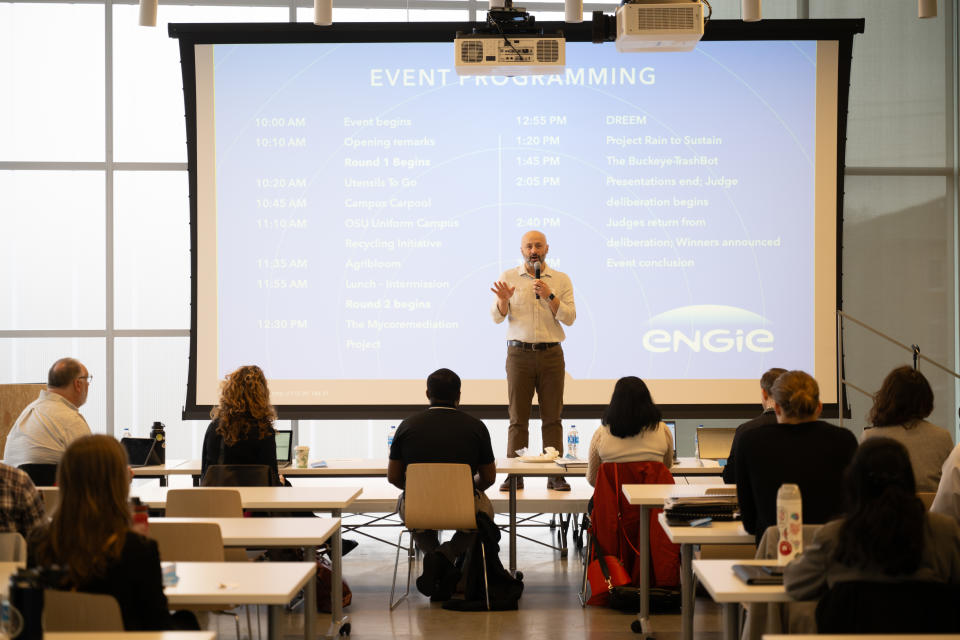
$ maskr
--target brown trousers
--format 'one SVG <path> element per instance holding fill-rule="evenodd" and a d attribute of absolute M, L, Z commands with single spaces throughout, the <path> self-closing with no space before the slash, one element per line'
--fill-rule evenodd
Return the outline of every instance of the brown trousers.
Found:
<path fill-rule="evenodd" d="M 541 351 L 525 351 L 518 347 L 508 346 L 506 364 L 510 423 L 508 433 L 508 446 L 507 457 L 516 457 L 516 450 L 529 446 L 528 429 L 534 391 L 537 395 L 542 425 L 542 447 L 553 446 L 563 455 L 563 432 L 561 420 L 565 371 L 565 362 L 561 345 Z"/>

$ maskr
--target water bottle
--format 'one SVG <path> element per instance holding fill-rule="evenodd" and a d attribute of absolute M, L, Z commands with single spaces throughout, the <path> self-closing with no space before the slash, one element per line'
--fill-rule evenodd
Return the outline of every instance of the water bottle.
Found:
<path fill-rule="evenodd" d="M 128 427 L 123 427 L 121 430 L 121 434 L 120 436 L 121 440 L 125 438 L 132 438 L 132 434 L 130 428 Z"/>
<path fill-rule="evenodd" d="M 778 565 L 786 565 L 797 555 L 802 552 L 803 535 L 802 522 L 802 503 L 800 490 L 798 485 L 784 483 L 778 490 L 776 507 L 777 513 L 777 526 L 779 534 L 779 541 L 777 551 Z"/>
<path fill-rule="evenodd" d="M 165 437 L 165 425 L 159 421 L 155 421 L 151 428 L 150 437 L 156 440 L 154 451 L 158 458 L 157 464 L 165 464 L 165 446 L 166 442 Z"/>
<path fill-rule="evenodd" d="M 578 458 L 579 435 L 574 424 L 570 426 L 567 437 L 567 458 L 576 459 Z"/>
<path fill-rule="evenodd" d="M 694 451 L 696 456 L 699 461 L 700 458 L 700 454 L 698 438 L 699 430 L 703 428 L 703 424 L 698 424 L 697 429 L 695 432 L 695 436 Z"/>
<path fill-rule="evenodd" d="M 396 432 L 396 425 L 391 425 L 387 430 L 387 444 L 388 458 L 393 443 Z"/>

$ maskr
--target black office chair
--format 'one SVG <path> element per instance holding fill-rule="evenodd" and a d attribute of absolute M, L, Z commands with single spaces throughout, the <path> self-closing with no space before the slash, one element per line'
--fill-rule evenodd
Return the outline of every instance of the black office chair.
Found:
<path fill-rule="evenodd" d="M 827 592 L 817 605 L 816 612 L 817 631 L 821 634 L 943 634 L 960 632 L 960 609 L 955 605 L 960 599 L 960 589 L 955 585 L 932 582 L 855 582 L 838 583 Z"/>
<path fill-rule="evenodd" d="M 31 479 L 35 486 L 54 486 L 56 482 L 57 464 L 26 463 L 19 465 L 19 469 L 25 472 Z"/>
<path fill-rule="evenodd" d="M 252 486 L 270 486 L 274 484 L 271 476 L 270 469 L 267 465 L 245 464 L 219 464 L 209 466 L 201 479 L 200 486 L 207 487 Z"/>

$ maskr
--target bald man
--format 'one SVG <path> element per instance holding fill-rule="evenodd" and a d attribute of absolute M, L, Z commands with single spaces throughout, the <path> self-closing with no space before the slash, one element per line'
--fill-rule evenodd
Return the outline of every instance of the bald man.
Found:
<path fill-rule="evenodd" d="M 507 457 L 515 457 L 517 450 L 528 446 L 528 426 L 533 396 L 536 391 L 541 415 L 543 448 L 551 446 L 563 453 L 563 432 L 561 420 L 565 366 L 561 342 L 566 338 L 561 324 L 572 325 L 576 317 L 572 284 L 568 276 L 547 266 L 546 259 L 549 249 L 545 235 L 532 229 L 521 238 L 522 265 L 506 271 L 490 290 L 496 295 L 491 311 L 494 322 L 508 321 L 506 369 L 510 420 Z M 568 492 L 570 488 L 562 476 L 548 477 L 548 488 Z M 509 477 L 500 487 L 501 491 L 509 491 Z M 523 477 L 517 479 L 518 488 L 523 488 Z M 537 265 L 541 275 L 537 279 Z"/>
<path fill-rule="evenodd" d="M 67 446 L 75 440 L 91 433 L 89 426 L 78 410 L 86 401 L 92 377 L 85 366 L 74 358 L 62 358 L 54 363 L 48 373 L 47 389 L 40 392 L 39 398 L 27 406 L 20 415 L 9 432 L 4 453 L 4 463 L 16 467 L 26 463 L 40 464 L 57 464 Z"/>

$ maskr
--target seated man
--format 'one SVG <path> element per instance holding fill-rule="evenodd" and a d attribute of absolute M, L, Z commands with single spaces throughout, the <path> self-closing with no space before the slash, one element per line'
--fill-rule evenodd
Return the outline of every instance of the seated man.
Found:
<path fill-rule="evenodd" d="M 90 428 L 78 409 L 87 399 L 91 378 L 86 367 L 75 358 L 62 358 L 54 363 L 48 373 L 47 389 L 40 392 L 39 398 L 27 406 L 16 420 L 8 435 L 4 455 L 6 464 L 17 467 L 24 464 L 57 464 L 68 446 L 76 439 L 91 434 Z"/>
<path fill-rule="evenodd" d="M 759 427 L 778 423 L 774 407 L 774 400 L 770 394 L 773 384 L 780 375 L 787 371 L 781 368 L 771 368 L 762 375 L 760 382 L 761 405 L 763 410 L 761 414 L 737 427 L 731 446 L 731 449 L 722 476 L 725 484 L 736 484 L 735 461 L 739 440 L 748 432 Z"/>
<path fill-rule="evenodd" d="M 42 497 L 26 473 L 17 469 L 0 463 L 0 532 L 18 532 L 26 539 L 31 530 L 38 526 L 46 523 L 45 506 Z"/>
<path fill-rule="evenodd" d="M 798 484 L 801 492 L 803 524 L 824 524 L 842 513 L 841 477 L 859 445 L 850 431 L 818 420 L 822 409 L 817 382 L 803 371 L 788 371 L 777 378 L 771 390 L 778 424 L 752 430 L 743 435 L 738 445 L 735 473 L 739 505 L 745 530 L 755 535 L 758 544 L 767 527 L 776 524 L 776 498 L 780 486 L 785 483 Z"/>
<path fill-rule="evenodd" d="M 457 374 L 448 369 L 438 369 L 427 378 L 426 395 L 430 403 L 429 408 L 406 419 L 398 426 L 391 448 L 388 469 L 388 481 L 399 488 L 405 489 L 405 474 L 407 465 L 419 463 L 457 463 L 469 465 L 473 474 L 476 510 L 484 512 L 493 517 L 492 504 L 483 492 L 495 482 L 496 468 L 489 434 L 483 422 L 459 410 L 461 381 Z M 423 575 L 417 579 L 417 590 L 435 600 L 445 600 L 451 598 L 460 576 L 453 563 L 462 554 L 468 550 L 475 534 L 458 532 L 448 541 L 440 544 L 436 530 L 414 534 L 415 543 L 425 554 Z M 397 509 L 403 517 L 403 495 Z"/>

